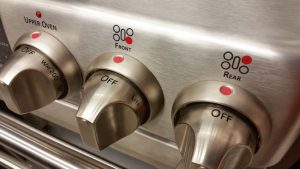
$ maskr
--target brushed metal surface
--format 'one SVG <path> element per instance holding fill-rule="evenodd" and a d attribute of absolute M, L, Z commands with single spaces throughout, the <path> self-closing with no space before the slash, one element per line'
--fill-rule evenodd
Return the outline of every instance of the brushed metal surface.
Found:
<path fill-rule="evenodd" d="M 174 169 L 180 161 L 181 157 L 180 153 L 177 148 L 176 143 L 172 141 L 151 133 L 142 128 L 138 128 L 135 132 L 110 146 L 120 152 L 124 153 L 154 166 L 157 168 L 168 169 Z M 76 115 L 78 107 L 72 104 L 62 101 L 57 101 L 44 108 L 34 112 L 32 112 L 36 115 L 46 119 L 71 131 L 75 132 L 79 134 L 79 130 L 76 119 Z M 59 112 L 65 112 L 62 114 Z M 61 133 L 56 133 L 59 135 Z"/>
<path fill-rule="evenodd" d="M 236 85 L 225 83 L 227 82 L 211 81 L 201 81 L 188 86 L 181 91 L 176 98 L 173 105 L 172 112 L 172 118 L 174 123 L 176 115 L 181 109 L 189 106 L 189 104 L 200 103 L 213 103 L 225 106 L 230 108 L 240 113 L 241 115 L 246 117 L 255 127 L 258 133 L 259 137 L 259 150 L 258 155 L 262 151 L 264 146 L 270 142 L 270 135 L 272 130 L 272 126 L 270 118 L 268 113 L 264 106 L 259 100 L 248 91 Z M 231 89 L 231 94 L 225 95 L 219 91 L 222 89 L 220 88 L 224 86 Z"/>
<path fill-rule="evenodd" d="M 153 119 L 160 111 L 163 106 L 164 100 L 163 93 L 159 83 L 153 74 L 139 61 L 127 55 L 120 53 L 107 53 L 97 57 L 89 66 L 85 76 L 85 82 L 83 92 L 83 96 L 76 116 L 82 139 L 88 145 L 101 150 L 124 137 L 128 136 L 141 125 Z"/>
<path fill-rule="evenodd" d="M 8 169 L 30 169 L 30 166 L 25 163 L 25 162 L 20 160 L 15 157 L 3 152 L 0 152 L 0 166 L 5 168 Z"/>
<path fill-rule="evenodd" d="M 32 38 L 32 32 L 29 32 L 21 36 L 15 44 L 14 50 L 23 45 L 28 45 L 36 48 L 46 55 L 54 64 L 61 72 L 62 75 L 67 84 L 67 89 L 66 93 L 62 93 L 65 94 L 59 97 L 60 98 L 69 97 L 81 90 L 83 81 L 83 76 L 80 68 L 78 64 L 72 54 L 64 44 L 60 42 L 57 38 L 48 33 L 42 31 L 34 32 L 35 33 L 40 33 L 39 38 Z"/>
<path fill-rule="evenodd" d="M 263 151 L 264 146 L 270 142 L 269 137 L 272 128 L 268 113 L 260 101 L 255 98 L 252 94 L 239 86 L 217 81 L 202 81 L 186 87 L 177 96 L 172 109 L 172 118 L 175 132 L 176 142 L 182 155 L 187 168 L 197 168 L 201 166 L 205 168 L 244 168 L 248 166 L 252 160 L 253 156 L 258 155 Z M 221 93 L 224 87 L 231 91 L 228 93 Z M 216 117 L 213 112 L 220 112 Z"/>
<path fill-rule="evenodd" d="M 156 117 L 160 112 L 164 104 L 164 98 L 162 90 L 160 85 L 156 78 L 148 68 L 142 63 L 138 60 L 128 55 L 121 53 L 106 53 L 99 56 L 92 61 L 88 68 L 86 72 L 85 78 L 89 78 L 89 77 L 93 72 L 101 70 L 107 70 L 118 73 L 123 76 L 131 82 L 133 86 L 137 87 L 137 88 L 143 95 L 146 99 L 149 105 L 149 110 L 146 111 L 149 117 L 148 117 L 147 121 L 149 121 Z M 116 56 L 122 56 L 124 60 L 120 63 L 116 63 L 112 59 Z"/>
<path fill-rule="evenodd" d="M 0 114 L 0 145 L 12 151 L 25 158 L 37 163 L 43 167 L 41 168 L 50 168 L 73 169 L 121 169 L 118 166 L 95 156 L 87 153 L 69 144 L 56 139 L 19 121 L 12 118 L 7 115 L 1 111 Z"/>
<path fill-rule="evenodd" d="M 1 97 L 5 102 L 8 107 L 13 111 L 19 114 L 23 114 L 40 108 L 52 102 L 66 93 L 67 85 L 61 73 L 51 61 L 51 60 L 41 52 L 35 48 L 30 46 L 22 46 L 14 52 L 2 68 L 0 73 L 1 89 Z M 48 70 L 43 64 L 44 63 L 53 69 L 51 71 L 56 75 L 55 79 L 52 75 Z"/>
<path fill-rule="evenodd" d="M 183 157 L 183 160 L 187 169 L 197 169 L 202 167 L 209 169 L 244 169 L 250 165 L 257 148 L 259 140 L 257 131 L 253 126 L 253 124 L 239 113 L 227 107 L 221 106 L 217 104 L 203 103 L 192 103 L 194 104 L 188 105 L 177 113 L 174 121 L 176 142 Z M 222 118 L 212 115 L 217 113 L 222 114 Z"/>
<path fill-rule="evenodd" d="M 40 108 L 52 102 L 56 99 L 61 99 L 73 94 L 81 89 L 82 81 L 81 71 L 72 54 L 56 38 L 45 32 L 40 31 L 38 32 L 29 32 L 22 35 L 18 40 L 14 46 L 14 53 L 10 55 L 8 61 L 5 63 L 0 72 L 1 89 L 1 96 L 9 108 L 16 113 L 23 114 Z"/>
<path fill-rule="evenodd" d="M 300 84 L 299 50 L 300 26 L 299 20 L 300 2 L 296 1 L 261 1 L 257 0 L 249 1 L 227 1 L 221 0 L 213 1 L 205 0 L 201 1 L 193 0 L 187 2 L 177 1 L 161 1 L 157 0 L 149 1 L 122 0 L 115 2 L 100 0 L 92 0 L 85 2 L 78 0 L 52 0 L 38 1 L 28 0 L 24 1 L 18 0 L 5 1 L 0 0 L 1 16 L 10 45 L 14 44 L 19 36 L 27 31 L 42 30 L 50 32 L 67 46 L 76 58 L 82 69 L 86 70 L 88 64 L 99 54 L 107 52 L 123 52 L 135 57 L 153 72 L 161 85 L 165 95 L 165 105 L 162 114 L 148 124 L 144 125 L 144 129 L 155 135 L 163 137 L 170 140 L 174 140 L 170 115 L 172 104 L 177 94 L 186 86 L 194 82 L 205 80 L 216 80 L 236 84 L 252 92 L 265 106 L 270 116 L 273 128 L 270 139 L 259 156 L 255 156 L 252 166 L 257 167 L 269 166 L 278 162 L 283 156 L 299 134 L 300 126 L 299 108 L 300 94 L 298 88 Z M 248 75 L 241 75 L 235 71 L 230 72 L 241 76 L 241 81 L 225 78 L 220 65 L 223 60 L 223 54 L 228 51 L 238 56 L 251 55 L 253 59 Z M 112 27 L 117 24 L 123 28 L 130 28 L 134 30 L 133 41 L 130 52 L 115 48 L 115 42 L 112 37 L 114 33 Z M 57 30 L 52 30 L 24 22 L 24 17 L 35 18 L 35 10 L 42 10 L 44 21 L 57 25 Z M 77 128 L 76 124 L 70 124 L 69 119 L 74 118 L 75 114 L 64 114 L 67 119 L 60 119 L 62 125 L 67 124 Z M 79 105 L 79 97 L 68 101 Z M 137 141 L 136 144 L 144 144 Z"/>
<path fill-rule="evenodd" d="M 132 133 L 142 124 L 148 119 L 149 115 L 146 111 L 148 110 L 148 104 L 142 93 L 138 90 L 123 76 L 110 71 L 98 70 L 98 72 L 94 72 L 86 81 L 83 93 L 84 95 L 76 116 L 82 140 L 85 144 L 96 149 L 102 150 L 115 142 Z M 132 99 L 134 96 L 135 100 Z"/>

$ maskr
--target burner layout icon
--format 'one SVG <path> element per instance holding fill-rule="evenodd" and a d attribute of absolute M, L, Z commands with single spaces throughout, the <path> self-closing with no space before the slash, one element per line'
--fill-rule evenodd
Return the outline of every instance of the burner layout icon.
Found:
<path fill-rule="evenodd" d="M 128 28 L 126 29 L 122 28 L 118 25 L 114 25 L 113 28 L 114 33 L 113 38 L 116 42 L 119 42 L 121 39 L 121 41 L 125 41 L 128 45 L 131 45 L 133 42 L 132 36 L 134 35 L 134 32 L 132 28 Z"/>
<path fill-rule="evenodd" d="M 225 52 L 223 55 L 224 60 L 221 64 L 222 69 L 227 70 L 231 69 L 236 70 L 237 70 L 242 74 L 247 74 L 249 71 L 249 67 L 245 65 L 250 65 L 252 62 L 252 57 L 248 55 L 242 56 L 243 57 L 238 56 L 234 56 L 232 52 Z"/>
<path fill-rule="evenodd" d="M 112 36 L 115 43 L 114 44 L 115 48 L 118 49 L 129 52 L 131 52 L 133 41 L 134 30 L 131 28 L 123 28 L 118 25 L 115 25 L 112 27 L 113 31 L 113 36 Z"/>

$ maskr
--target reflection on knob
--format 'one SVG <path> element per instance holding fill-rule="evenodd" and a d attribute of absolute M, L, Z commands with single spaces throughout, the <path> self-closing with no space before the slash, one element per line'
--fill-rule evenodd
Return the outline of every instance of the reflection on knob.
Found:
<path fill-rule="evenodd" d="M 86 144 L 98 149 L 103 149 L 112 143 L 130 134 L 140 125 L 147 120 L 148 116 L 147 111 L 148 105 L 142 94 L 128 81 L 122 76 L 112 72 L 106 71 L 99 71 L 101 72 L 94 73 L 84 85 L 84 96 L 78 113 L 84 116 L 84 112 L 88 114 L 88 121 L 84 119 L 79 120 L 82 132 L 81 133 L 83 140 Z"/>
<path fill-rule="evenodd" d="M 256 130 L 248 120 L 232 110 L 223 106 L 212 104 L 199 103 L 188 106 L 175 116 L 175 133 L 176 141 L 182 154 L 187 168 L 190 169 L 197 169 L 200 167 L 207 169 L 213 169 L 217 168 L 224 169 L 242 169 L 248 166 L 252 159 L 254 153 L 258 144 L 258 136 Z"/>
<path fill-rule="evenodd" d="M 11 58 L 4 66 L 2 70 L 0 75 L 1 83 L 1 89 L 2 97 L 5 101 L 8 107 L 14 111 L 28 112 L 37 108 L 42 107 L 50 103 L 57 98 L 65 95 L 67 86 L 65 80 L 62 75 L 49 59 L 40 52 L 34 48 L 29 46 L 22 46 L 16 50 Z"/>
<path fill-rule="evenodd" d="M 1 98 L 12 111 L 22 114 L 38 109 L 52 102 L 56 99 L 60 99 L 80 90 L 80 86 L 82 83 L 82 76 L 79 67 L 70 52 L 57 40 L 52 36 L 44 32 L 26 33 L 17 41 L 14 52 L 9 58 L 9 59 L 2 68 L 0 72 L 0 88 Z"/>
<path fill-rule="evenodd" d="M 163 96 L 161 88 L 158 82 L 154 76 L 142 63 L 130 56 L 124 54 L 114 53 L 106 53 L 96 58 L 90 65 L 86 75 L 82 101 L 77 114 L 77 120 L 82 140 L 87 145 L 93 148 L 101 150 L 122 138 L 132 133 L 141 125 L 154 118 L 163 106 Z"/>
<path fill-rule="evenodd" d="M 263 105 L 256 97 L 246 90 L 238 86 L 224 82 L 214 81 L 201 81 L 186 87 L 180 92 L 173 105 L 172 112 L 172 116 L 174 128 L 175 139 L 178 147 L 182 155 L 182 161 L 181 166 L 184 165 L 188 169 L 243 169 L 249 166 L 256 153 L 260 152 L 261 148 L 269 137 L 271 129 L 270 119 L 266 110 Z"/>

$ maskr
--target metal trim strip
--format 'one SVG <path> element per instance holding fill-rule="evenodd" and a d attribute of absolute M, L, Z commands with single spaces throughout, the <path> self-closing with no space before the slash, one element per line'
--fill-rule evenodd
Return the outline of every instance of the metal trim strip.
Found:
<path fill-rule="evenodd" d="M 0 145 L 1 145 L 37 163 L 40 164 L 46 168 L 49 167 L 56 168 L 85 169 L 83 168 L 96 169 L 121 169 L 120 167 L 109 162 L 92 155 L 81 150 L 75 147 L 50 136 L 11 117 L 0 111 Z"/>

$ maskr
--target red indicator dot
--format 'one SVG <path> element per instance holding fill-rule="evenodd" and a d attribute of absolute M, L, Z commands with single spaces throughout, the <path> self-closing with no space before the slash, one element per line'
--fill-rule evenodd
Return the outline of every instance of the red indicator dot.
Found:
<path fill-rule="evenodd" d="M 242 63 L 247 64 L 251 64 L 252 62 L 252 57 L 248 55 L 244 56 L 242 58 Z"/>
<path fill-rule="evenodd" d="M 41 33 L 39 32 L 35 32 L 31 34 L 32 39 L 36 39 L 36 38 L 40 37 Z"/>
<path fill-rule="evenodd" d="M 36 11 L 36 17 L 41 18 L 42 17 L 42 13 L 40 11 Z"/>
<path fill-rule="evenodd" d="M 126 36 L 125 41 L 127 44 L 132 44 L 133 42 L 132 38 L 131 37 L 127 37 Z"/>
<path fill-rule="evenodd" d="M 117 55 L 113 57 L 113 61 L 116 63 L 120 63 L 124 61 L 124 56 L 120 55 Z"/>
<path fill-rule="evenodd" d="M 227 96 L 232 94 L 233 90 L 229 87 L 227 86 L 221 86 L 220 89 L 220 91 L 222 94 Z"/>

